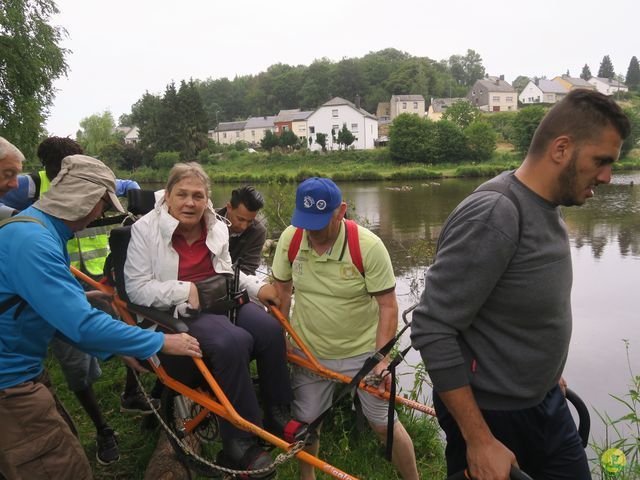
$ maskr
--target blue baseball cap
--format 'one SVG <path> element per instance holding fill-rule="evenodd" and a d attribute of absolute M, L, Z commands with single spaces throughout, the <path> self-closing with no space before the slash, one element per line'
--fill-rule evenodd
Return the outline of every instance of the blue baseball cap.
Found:
<path fill-rule="evenodd" d="M 320 230 L 327 226 L 336 208 L 340 206 L 342 202 L 342 195 L 340 190 L 334 182 L 327 178 L 312 177 L 302 182 L 298 187 L 296 193 L 296 206 L 291 221 L 292 225 L 296 227 L 308 230 Z"/>

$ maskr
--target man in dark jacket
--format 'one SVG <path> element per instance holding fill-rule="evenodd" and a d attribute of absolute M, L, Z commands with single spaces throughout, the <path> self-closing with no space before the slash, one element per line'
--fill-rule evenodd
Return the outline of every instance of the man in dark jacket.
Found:
<path fill-rule="evenodd" d="M 231 257 L 234 263 L 241 257 L 241 270 L 248 275 L 253 275 L 260 264 L 261 253 L 266 239 L 266 229 L 262 222 L 256 220 L 256 216 L 265 203 L 261 194 L 252 186 L 244 186 L 232 191 L 231 199 L 224 208 L 217 210 L 218 214 L 224 217 L 230 222 L 229 231 L 229 246 Z"/>
<path fill-rule="evenodd" d="M 433 383 L 436 412 L 447 439 L 446 456 L 449 475 L 468 467 L 471 478 L 479 480 L 507 480 L 511 466 L 519 466 L 534 478 L 586 480 L 591 478 L 587 459 L 563 394 L 566 387 L 562 374 L 568 353 L 572 326 L 571 298 L 572 274 L 570 243 L 559 206 L 583 205 L 599 184 L 610 183 L 613 163 L 618 159 L 623 139 L 630 133 L 629 121 L 613 100 L 595 91 L 574 90 L 548 112 L 536 130 L 524 162 L 517 170 L 499 175 L 462 201 L 448 218 L 440 234 L 437 255 L 426 276 L 425 290 L 413 315 L 412 332 L 413 346 L 420 351 Z"/>

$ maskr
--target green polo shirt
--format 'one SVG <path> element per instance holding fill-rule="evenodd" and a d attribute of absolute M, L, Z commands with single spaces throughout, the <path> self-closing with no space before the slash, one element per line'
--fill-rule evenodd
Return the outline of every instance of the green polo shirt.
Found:
<path fill-rule="evenodd" d="M 292 280 L 295 288 L 295 299 L 291 320 L 294 329 L 314 354 L 323 359 L 334 359 L 347 358 L 374 350 L 377 326 L 379 321 L 379 307 L 373 295 L 387 292 L 395 288 L 395 276 L 388 252 L 380 239 L 364 227 L 357 226 L 365 276 L 361 275 L 352 262 L 348 247 L 343 223 L 333 247 L 322 255 L 318 255 L 311 247 L 304 232 L 298 255 L 291 265 L 288 259 L 288 249 L 296 228 L 291 225 L 283 232 L 278 242 L 272 268 L 273 275 L 277 280 L 286 281 Z"/>

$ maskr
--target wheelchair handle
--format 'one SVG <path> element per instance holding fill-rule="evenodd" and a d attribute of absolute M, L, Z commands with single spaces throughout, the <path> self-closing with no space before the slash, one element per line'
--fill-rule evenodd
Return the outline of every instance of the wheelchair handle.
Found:
<path fill-rule="evenodd" d="M 521 470 L 516 467 L 511 466 L 510 476 L 510 480 L 532 480 L 532 478 Z M 473 477 L 467 474 L 467 470 L 463 470 L 447 478 L 447 480 L 467 480 Z"/>
<path fill-rule="evenodd" d="M 578 431 L 583 448 L 586 448 L 588 444 L 590 429 L 590 415 L 587 407 L 583 400 L 572 390 L 566 387 L 566 400 L 573 405 L 578 415 Z"/>

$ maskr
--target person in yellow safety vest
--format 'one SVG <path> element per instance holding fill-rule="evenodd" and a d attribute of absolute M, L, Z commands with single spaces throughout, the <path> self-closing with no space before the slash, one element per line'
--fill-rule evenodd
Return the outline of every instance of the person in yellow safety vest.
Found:
<path fill-rule="evenodd" d="M 51 343 L 52 353 L 59 362 L 69 388 L 74 393 L 96 427 L 96 456 L 99 463 L 105 465 L 116 461 L 120 457 L 114 431 L 107 423 L 98 404 L 92 385 L 101 375 L 101 370 L 96 358 L 81 351 L 59 339 L 55 338 Z M 44 170 L 26 175 L 18 175 L 18 187 L 10 191 L 0 198 L 0 219 L 7 218 L 27 208 L 51 188 L 51 181 L 60 173 L 63 157 L 83 153 L 82 147 L 72 139 L 63 137 L 49 137 L 39 144 L 37 154 L 43 165 Z M 101 277 L 108 251 L 108 231 L 102 227 L 80 230 L 69 242 L 67 246 L 73 265 L 93 277 Z M 128 367 L 125 391 L 121 399 L 121 411 L 145 413 L 151 413 L 151 407 L 139 390 L 133 373 Z M 113 315 L 108 299 L 96 298 L 96 291 L 86 293 L 92 305 Z M 140 189 L 136 182 L 128 180 L 116 180 L 116 194 L 123 197 L 129 189 Z M 152 400 L 153 405 L 158 408 L 159 400 Z"/>
<path fill-rule="evenodd" d="M 28 207 L 50 188 L 51 182 L 60 170 L 62 157 L 59 152 L 64 151 L 64 156 L 83 153 L 81 146 L 69 138 L 51 137 L 41 143 L 38 150 L 38 155 L 46 169 L 27 175 L 20 175 L 17 188 L 0 198 L 0 219 L 7 218 Z M 109 227 L 101 226 L 85 229 L 76 233 L 74 237 L 68 242 L 67 247 L 71 260 L 71 265 L 96 279 L 102 277 L 106 258 L 109 253 L 108 240 Z M 136 181 L 116 179 L 116 194 L 123 197 L 129 189 L 140 189 Z"/>

